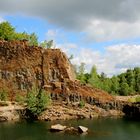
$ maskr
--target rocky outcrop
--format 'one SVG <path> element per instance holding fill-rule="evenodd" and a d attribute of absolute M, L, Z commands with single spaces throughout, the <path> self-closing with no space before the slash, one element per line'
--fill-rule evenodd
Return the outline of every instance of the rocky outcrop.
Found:
<path fill-rule="evenodd" d="M 140 121 L 140 102 L 136 102 L 138 103 L 128 103 L 123 106 L 123 111 L 126 115 L 126 116 L 130 118 L 139 119 Z"/>
<path fill-rule="evenodd" d="M 4 88 L 9 91 L 11 99 L 14 97 L 14 94 L 20 92 L 25 93 L 29 90 L 34 86 L 41 88 L 43 87 L 50 91 L 54 89 L 54 88 L 61 89 L 61 82 L 62 82 L 66 79 L 72 80 L 72 82 L 75 78 L 75 77 L 74 73 L 70 64 L 64 53 L 63 53 L 58 49 L 43 49 L 39 47 L 28 46 L 27 42 L 21 41 L 13 41 L 9 42 L 5 41 L 0 41 L 0 89 L 4 89 Z"/>
<path fill-rule="evenodd" d="M 25 112 L 25 108 L 22 106 L 18 105 L 15 103 L 8 102 L 4 102 L 0 101 L 0 104 L 3 104 L 2 106 L 0 105 L 0 122 L 7 121 L 19 121 L 22 117 L 23 113 L 22 115 L 22 112 Z"/>
<path fill-rule="evenodd" d="M 79 81 L 75 80 L 75 75 L 72 67 L 69 61 L 64 53 L 59 49 L 44 49 L 40 47 L 28 46 L 28 43 L 25 41 L 9 41 L 11 42 L 4 41 L 0 41 L 0 89 L 5 89 L 9 92 L 9 96 L 10 100 L 14 100 L 15 95 L 20 93 L 22 95 L 26 94 L 33 86 L 40 88 L 44 88 L 51 96 L 52 100 L 71 102 L 78 102 L 83 101 L 89 103 L 89 104 L 98 106 L 106 110 L 115 109 L 121 109 L 122 107 L 120 103 L 107 93 L 101 90 L 97 89 L 91 87 L 86 85 L 82 85 Z"/>
<path fill-rule="evenodd" d="M 123 116 L 123 113 L 121 111 L 117 110 L 106 110 L 102 108 L 96 107 L 98 106 L 87 104 L 87 102 L 83 108 L 79 107 L 79 103 L 77 102 L 68 104 L 67 102 L 55 102 L 50 106 L 48 106 L 46 110 L 43 112 L 41 114 L 38 118 L 40 120 L 51 121 L 58 120 L 62 120 L 79 119 L 89 119 L 101 117 L 113 117 L 111 116 L 118 117 Z"/>

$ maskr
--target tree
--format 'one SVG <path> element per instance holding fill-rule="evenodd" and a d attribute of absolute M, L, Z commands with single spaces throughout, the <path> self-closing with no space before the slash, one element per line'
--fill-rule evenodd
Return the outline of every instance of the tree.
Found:
<path fill-rule="evenodd" d="M 32 46 L 38 46 L 38 38 L 36 34 L 35 33 L 31 33 L 33 34 L 29 35 L 29 45 Z"/>
<path fill-rule="evenodd" d="M 90 77 L 88 81 L 92 86 L 99 87 L 99 77 L 97 71 L 96 66 L 94 65 L 91 70 L 90 75 Z"/>
<path fill-rule="evenodd" d="M 129 68 L 126 73 L 126 76 L 127 82 L 131 90 L 131 92 L 134 92 L 135 88 L 135 76 L 133 70 L 129 70 Z"/>
<path fill-rule="evenodd" d="M 136 92 L 140 93 L 140 68 L 139 67 L 135 67 L 137 68 L 134 68 L 135 80 L 135 90 Z"/>
<path fill-rule="evenodd" d="M 3 39 L 9 41 L 9 40 L 13 40 L 14 38 L 15 32 L 15 28 L 13 27 L 12 26 L 9 22 L 5 21 L 7 22 L 4 22 L 0 23 L 0 39 Z"/>
<path fill-rule="evenodd" d="M 120 86 L 119 82 L 119 78 L 117 76 L 113 76 L 111 79 L 111 84 L 112 82 L 111 87 L 111 92 L 117 94 L 119 91 L 119 86 Z"/>
<path fill-rule="evenodd" d="M 120 86 L 120 95 L 125 95 L 125 96 L 129 95 L 129 86 L 126 82 L 122 82 Z"/>
<path fill-rule="evenodd" d="M 15 33 L 14 38 L 16 40 L 25 40 L 23 39 L 29 40 L 29 36 L 31 35 L 29 35 L 25 32 L 21 32 L 23 33 Z"/>
<path fill-rule="evenodd" d="M 124 96 L 129 95 L 129 85 L 127 83 L 126 77 L 125 79 L 126 74 L 121 74 L 121 79 L 120 82 L 121 80 L 119 91 L 121 96 L 122 95 L 126 95 Z"/>
<path fill-rule="evenodd" d="M 38 102 L 37 99 L 38 89 L 34 88 L 29 92 L 28 91 L 26 103 L 27 103 L 27 108 L 30 112 L 31 110 L 31 112 L 33 115 L 37 115 L 37 106 Z"/>
<path fill-rule="evenodd" d="M 53 47 L 53 40 L 48 41 L 46 40 L 41 43 L 40 44 L 41 47 L 50 49 L 51 48 Z"/>
<path fill-rule="evenodd" d="M 33 88 L 27 95 L 26 104 L 27 102 L 27 108 L 31 113 L 32 114 L 35 116 L 38 116 L 41 112 L 45 110 L 48 104 L 49 105 L 51 103 L 51 99 L 48 93 L 46 93 L 46 91 L 42 89 L 40 90 L 36 88 Z"/>
<path fill-rule="evenodd" d="M 73 54 L 72 53 L 68 59 L 70 61 L 74 58 Z"/>
<path fill-rule="evenodd" d="M 80 83 L 86 83 L 85 80 L 85 74 L 84 76 L 85 68 L 85 63 L 81 63 L 81 65 L 80 65 L 78 70 L 77 79 L 78 79 L 82 82 Z"/>
<path fill-rule="evenodd" d="M 37 97 L 38 101 L 37 108 L 37 114 L 39 114 L 46 109 L 47 106 L 51 103 L 51 99 L 49 95 L 50 94 L 47 94 L 45 90 L 42 89 L 39 93 Z"/>

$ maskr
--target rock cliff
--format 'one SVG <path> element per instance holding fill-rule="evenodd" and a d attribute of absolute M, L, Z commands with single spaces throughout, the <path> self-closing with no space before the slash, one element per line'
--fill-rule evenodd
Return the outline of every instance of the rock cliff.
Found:
<path fill-rule="evenodd" d="M 97 105 L 107 109 L 114 108 L 120 108 L 120 104 L 114 100 L 114 98 L 102 90 L 96 89 L 86 85 L 82 85 L 75 79 L 75 75 L 72 67 L 69 61 L 64 53 L 59 49 L 45 49 L 38 47 L 28 46 L 28 43 L 25 41 L 9 41 L 11 42 L 4 41 L 0 41 L 0 89 L 6 89 L 9 93 L 9 99 L 14 100 L 15 95 L 19 93 L 24 95 L 34 86 L 39 88 L 43 88 L 50 93 L 53 100 L 68 101 L 76 102 L 77 101 L 83 100 L 90 104 Z"/>

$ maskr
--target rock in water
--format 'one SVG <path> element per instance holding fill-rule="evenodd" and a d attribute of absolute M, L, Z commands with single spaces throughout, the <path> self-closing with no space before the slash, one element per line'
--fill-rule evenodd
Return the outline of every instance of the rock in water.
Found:
<path fill-rule="evenodd" d="M 50 130 L 53 131 L 64 131 L 66 128 L 67 127 L 60 124 L 55 124 L 57 125 L 52 125 Z"/>
<path fill-rule="evenodd" d="M 78 131 L 81 133 L 86 133 L 88 130 L 88 128 L 83 126 L 78 126 Z"/>

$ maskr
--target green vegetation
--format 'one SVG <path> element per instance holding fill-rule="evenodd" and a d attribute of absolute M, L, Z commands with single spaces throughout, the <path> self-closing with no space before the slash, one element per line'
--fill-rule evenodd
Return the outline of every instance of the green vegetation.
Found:
<path fill-rule="evenodd" d="M 27 108 L 33 116 L 38 116 L 41 112 L 45 110 L 47 106 L 51 104 L 51 99 L 49 94 L 47 93 L 46 92 L 46 91 L 42 89 L 43 90 L 36 89 L 38 88 L 34 88 L 28 92 L 27 95 L 28 96 L 24 96 L 17 94 L 15 98 L 15 101 L 18 102 L 18 103 L 23 105 L 23 104 L 27 106 Z"/>
<path fill-rule="evenodd" d="M 8 96 L 7 91 L 3 89 L 0 91 L 0 100 L 2 101 L 6 101 Z"/>
<path fill-rule="evenodd" d="M 79 103 L 79 107 L 82 108 L 85 106 L 85 101 L 83 100 L 82 99 Z"/>
<path fill-rule="evenodd" d="M 93 66 L 90 73 L 85 73 L 85 65 L 86 64 L 82 63 L 81 64 L 79 67 L 77 73 L 76 71 L 77 76 L 77 80 L 78 78 L 81 82 L 82 83 L 87 84 L 85 83 L 89 84 L 94 87 L 99 88 L 108 92 L 113 95 L 125 95 L 123 96 L 131 95 L 140 94 L 140 68 L 138 67 L 133 68 L 135 69 L 128 69 L 126 72 L 116 76 L 110 77 L 112 78 L 107 77 L 104 73 L 98 74 L 97 71 L 96 66 Z"/>
<path fill-rule="evenodd" d="M 29 41 L 29 45 L 32 46 L 37 46 L 38 44 L 38 38 L 36 34 L 34 33 L 28 34 L 25 32 L 22 33 L 16 32 L 15 28 L 8 22 L 4 22 L 0 23 L 0 39 L 7 40 L 7 41 L 14 40 L 24 40 L 24 39 Z"/>
<path fill-rule="evenodd" d="M 38 38 L 36 34 L 34 33 L 29 34 L 25 32 L 19 33 L 21 32 L 16 32 L 16 30 L 10 23 L 6 21 L 7 22 L 4 22 L 0 23 L 0 39 L 3 40 L 9 41 L 14 40 L 27 40 L 29 44 L 29 46 L 38 46 L 38 45 L 44 48 L 52 48 L 54 42 L 53 41 L 53 40 L 46 41 L 46 40 L 41 43 L 38 42 Z"/>
<path fill-rule="evenodd" d="M 136 98 L 136 102 L 140 102 L 140 96 L 137 96 Z"/>
<path fill-rule="evenodd" d="M 140 102 L 140 96 L 137 96 L 135 97 L 130 98 L 129 97 L 128 102 L 135 103 Z"/>
<path fill-rule="evenodd" d="M 27 108 L 34 116 L 38 116 L 42 111 L 44 111 L 48 104 L 49 105 L 51 102 L 51 100 L 49 95 L 43 90 L 39 91 L 38 89 L 34 88 L 27 94 L 26 104 L 27 102 Z"/>
<path fill-rule="evenodd" d="M 53 40 L 48 41 L 46 40 L 41 43 L 40 44 L 41 47 L 50 49 L 51 48 L 53 47 Z"/>

